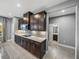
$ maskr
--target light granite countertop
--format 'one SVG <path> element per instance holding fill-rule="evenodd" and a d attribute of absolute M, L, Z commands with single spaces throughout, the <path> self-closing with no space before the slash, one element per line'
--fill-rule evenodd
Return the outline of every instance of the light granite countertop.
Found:
<path fill-rule="evenodd" d="M 31 36 L 33 35 L 27 37 L 22 35 L 26 35 L 24 34 L 20 34 L 16 33 L 14 34 L 28 39 L 29 39 L 40 43 L 44 41 L 45 40 L 47 39 L 45 38 L 35 36 Z"/>

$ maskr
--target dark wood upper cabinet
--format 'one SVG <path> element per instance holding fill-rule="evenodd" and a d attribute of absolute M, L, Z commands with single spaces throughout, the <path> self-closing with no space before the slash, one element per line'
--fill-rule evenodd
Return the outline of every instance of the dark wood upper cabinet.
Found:
<path fill-rule="evenodd" d="M 30 12 L 28 12 L 24 14 L 23 13 L 23 18 L 20 18 L 18 21 L 19 25 L 18 23 L 18 29 L 22 29 L 20 28 L 21 24 L 28 24 L 28 30 L 30 30 L 30 17 L 33 13 L 29 11 Z"/>
<path fill-rule="evenodd" d="M 31 30 L 41 31 L 45 31 L 46 29 L 46 19 L 47 13 L 44 11 L 37 13 L 30 16 L 30 22 Z"/>
<path fill-rule="evenodd" d="M 23 15 L 24 18 L 20 18 L 18 21 L 19 25 L 18 24 L 18 29 L 22 29 L 20 28 L 21 24 L 28 24 L 28 30 L 29 30 L 33 31 L 31 30 L 38 31 L 45 31 L 46 29 L 46 21 L 47 13 L 44 11 L 34 14 L 32 12 L 28 12 Z"/>

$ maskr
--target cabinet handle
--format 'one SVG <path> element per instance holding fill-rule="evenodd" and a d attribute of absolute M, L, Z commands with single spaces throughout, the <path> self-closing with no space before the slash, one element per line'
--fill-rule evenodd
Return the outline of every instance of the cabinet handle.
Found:
<path fill-rule="evenodd" d="M 33 49 L 35 46 L 33 43 L 32 45 Z"/>

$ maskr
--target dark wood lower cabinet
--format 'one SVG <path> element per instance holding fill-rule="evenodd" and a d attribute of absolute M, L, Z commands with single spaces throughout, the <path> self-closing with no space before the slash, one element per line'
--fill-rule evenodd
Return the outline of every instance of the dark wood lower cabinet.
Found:
<path fill-rule="evenodd" d="M 39 42 L 34 41 L 27 38 L 22 37 L 17 35 L 15 35 L 15 42 L 22 47 L 34 55 L 40 59 L 42 59 L 46 51 L 46 40 L 45 40 L 42 42 L 41 43 Z"/>

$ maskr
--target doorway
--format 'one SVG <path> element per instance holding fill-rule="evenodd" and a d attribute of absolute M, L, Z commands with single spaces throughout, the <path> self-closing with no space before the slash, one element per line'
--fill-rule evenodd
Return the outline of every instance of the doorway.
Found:
<path fill-rule="evenodd" d="M 58 41 L 59 32 L 59 28 L 58 24 L 53 24 L 53 39 L 54 41 Z"/>
<path fill-rule="evenodd" d="M 50 32 L 49 30 L 50 34 L 50 38 L 53 42 L 54 41 L 58 42 L 59 36 L 59 25 L 56 23 L 52 24 L 49 25 Z"/>
<path fill-rule="evenodd" d="M 75 14 L 76 16 L 75 10 L 75 6 L 71 6 L 73 7 L 64 8 L 66 9 L 57 10 L 56 12 L 52 12 L 51 16 L 50 14 L 49 23 L 49 47 L 51 48 L 51 52 L 54 48 L 56 50 L 56 54 L 57 52 L 59 57 L 59 55 L 61 55 L 65 56 L 67 58 L 75 59 L 75 21 L 76 21 L 75 17 L 76 19 Z M 66 53 L 72 57 L 69 57 L 65 55 L 66 54 Z M 57 51 L 62 52 L 62 50 L 65 54 L 62 53 L 58 53 L 59 52 Z M 65 48 L 65 52 L 64 50 Z"/>
<path fill-rule="evenodd" d="M 4 23 L 0 22 L 0 42 L 3 41 L 3 24 Z"/>
<path fill-rule="evenodd" d="M 3 42 L 4 37 L 3 39 L 4 35 L 4 31 L 3 27 L 4 29 L 3 23 L 3 19 L 4 18 L 0 17 L 0 43 Z"/>

